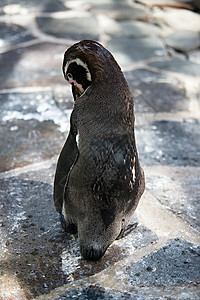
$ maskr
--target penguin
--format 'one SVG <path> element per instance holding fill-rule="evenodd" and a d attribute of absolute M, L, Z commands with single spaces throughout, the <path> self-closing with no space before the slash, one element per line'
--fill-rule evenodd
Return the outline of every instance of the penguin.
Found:
<path fill-rule="evenodd" d="M 64 229 L 71 233 L 78 233 L 81 254 L 87 260 L 97 261 L 102 258 L 107 248 L 116 240 L 124 236 L 130 220 L 145 189 L 145 179 L 143 170 L 139 162 L 135 139 L 134 126 L 134 100 L 124 76 L 118 64 L 111 53 L 98 42 L 90 40 L 82 40 L 67 49 L 64 55 L 63 66 L 64 78 L 71 84 L 74 101 L 74 105 L 70 120 L 70 132 L 58 159 L 54 182 L 54 201 L 57 212 L 61 215 L 61 221 Z"/>

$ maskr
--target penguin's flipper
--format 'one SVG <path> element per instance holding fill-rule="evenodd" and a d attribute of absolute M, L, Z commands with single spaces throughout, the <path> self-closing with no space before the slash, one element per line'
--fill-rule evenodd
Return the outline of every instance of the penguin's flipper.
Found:
<path fill-rule="evenodd" d="M 61 214 L 62 213 L 63 199 L 64 186 L 65 186 L 68 175 L 71 168 L 75 162 L 77 158 L 79 153 L 76 141 L 74 135 L 70 132 L 66 141 L 63 147 L 58 160 L 57 165 L 54 182 L 54 204 L 57 212 Z"/>
<path fill-rule="evenodd" d="M 78 232 L 77 227 L 75 224 L 68 223 L 68 225 L 64 217 L 63 213 L 61 213 L 60 218 L 62 228 L 67 232 L 72 234 L 76 234 Z"/>

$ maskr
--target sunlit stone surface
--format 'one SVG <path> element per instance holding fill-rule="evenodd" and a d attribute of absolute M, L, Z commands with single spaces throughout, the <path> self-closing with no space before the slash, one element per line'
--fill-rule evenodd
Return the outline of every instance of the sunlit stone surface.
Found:
<path fill-rule="evenodd" d="M 189 4 L 193 10 L 170 7 L 151 6 L 159 1 L 151 0 L 130 1 L 62 0 L 34 0 L 2 0 L 0 7 L 0 170 L 0 299 L 19 300 L 39 299 L 43 300 L 86 299 L 132 299 L 136 300 L 157 299 L 199 299 L 199 248 L 200 244 L 199 225 L 200 131 L 200 57 L 198 33 L 200 24 L 199 19 L 199 12 L 193 1 L 180 0 L 180 5 Z M 107 250 L 103 258 L 97 262 L 85 261 L 80 254 L 78 235 L 67 234 L 62 228 L 53 203 L 53 183 L 57 159 L 69 131 L 70 116 L 74 103 L 70 87 L 65 80 L 62 73 L 62 62 L 65 49 L 82 38 L 93 38 L 100 41 L 110 50 L 121 66 L 135 100 L 136 140 L 140 160 L 145 172 L 146 180 L 146 190 L 131 221 L 139 225 L 123 239 L 115 241 Z M 177 4 L 176 0 L 163 1 L 162 5 Z"/>

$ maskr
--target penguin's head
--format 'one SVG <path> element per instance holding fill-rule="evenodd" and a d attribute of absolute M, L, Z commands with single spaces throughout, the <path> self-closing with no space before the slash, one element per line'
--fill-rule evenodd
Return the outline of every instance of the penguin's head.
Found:
<path fill-rule="evenodd" d="M 97 42 L 90 40 L 84 40 L 79 42 L 68 48 L 64 55 L 63 66 L 63 73 L 66 80 L 72 85 L 72 89 L 74 100 L 83 95 L 90 86 L 95 83 L 99 85 L 106 82 L 114 81 L 115 74 L 119 75 L 118 76 L 118 82 L 120 73 L 121 75 L 121 70 L 110 52 Z"/>
<path fill-rule="evenodd" d="M 92 80 L 90 71 L 88 68 L 87 64 L 79 58 L 76 58 L 69 61 L 67 61 L 65 65 L 63 70 L 65 79 L 72 85 L 72 89 L 73 95 L 75 100 L 82 95 L 91 84 Z"/>
<path fill-rule="evenodd" d="M 97 213 L 98 214 L 86 218 L 83 222 L 79 222 L 78 227 L 78 231 L 80 246 L 80 250 L 83 257 L 87 260 L 97 261 L 101 259 L 107 249 L 114 241 L 119 235 L 121 230 L 121 222 L 116 217 L 112 222 L 107 219 L 109 225 L 107 226 L 103 223 L 101 218 L 101 214 Z M 107 218 L 112 217 L 109 212 Z"/>

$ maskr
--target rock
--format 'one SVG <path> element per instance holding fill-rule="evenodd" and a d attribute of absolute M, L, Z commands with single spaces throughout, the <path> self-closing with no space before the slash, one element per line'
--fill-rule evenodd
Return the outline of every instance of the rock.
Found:
<path fill-rule="evenodd" d="M 152 36 L 156 36 L 160 35 L 160 31 L 159 27 L 152 24 L 138 21 L 122 21 L 120 22 L 113 22 L 109 24 L 106 24 L 105 28 L 105 32 L 113 37 L 115 37 L 120 38 L 121 36 L 126 37 L 141 37 Z"/>
<path fill-rule="evenodd" d="M 34 45 L 33 45 L 6 52 L 1 54 L 0 59 L 0 89 L 28 86 L 48 86 L 52 87 L 58 84 L 66 84 L 66 83 L 63 77 L 61 68 L 62 64 L 63 56 L 65 51 L 71 44 L 62 45 L 51 43 L 39 43 Z"/>
<path fill-rule="evenodd" d="M 200 192 L 198 188 L 200 185 L 200 168 L 183 167 L 169 168 L 167 167 L 163 168 L 162 169 L 158 168 L 147 169 L 145 173 L 146 177 L 146 189 L 150 191 L 166 208 L 170 210 L 185 221 L 192 227 L 200 231 L 200 205 L 199 201 L 200 197 Z"/>
<path fill-rule="evenodd" d="M 14 120 L 16 121 L 5 122 L 0 125 L 0 133 L 2 137 L 0 144 L 0 172 L 4 172 L 14 168 L 22 167 L 34 163 L 38 163 L 44 160 L 50 159 L 56 155 L 58 155 L 64 142 L 64 140 L 56 125 L 51 121 L 40 122 L 36 120 Z"/>
<path fill-rule="evenodd" d="M 200 51 L 198 48 L 197 50 L 191 51 L 189 52 L 188 57 L 190 61 L 195 63 L 200 64 Z"/>
<path fill-rule="evenodd" d="M 187 52 L 195 49 L 200 47 L 200 37 L 198 32 L 196 32 L 188 30 L 179 30 L 167 36 L 165 39 L 168 46 L 173 48 L 176 50 L 183 52 Z"/>
<path fill-rule="evenodd" d="M 195 63 L 187 60 L 184 60 L 176 58 L 171 58 L 173 59 L 162 61 L 157 61 L 149 63 L 149 66 L 163 70 L 169 71 L 171 72 L 184 74 L 190 76 L 199 77 L 200 75 L 200 64 Z"/>
<path fill-rule="evenodd" d="M 134 90 L 136 91 L 132 92 L 134 100 L 134 109 L 136 114 L 141 113 L 139 114 L 149 113 L 153 113 L 155 112 L 153 108 L 150 104 L 146 102 L 142 95 L 140 90 Z"/>
<path fill-rule="evenodd" d="M 126 292 L 119 292 L 112 290 L 107 290 L 104 288 L 100 286 L 92 285 L 87 286 L 82 288 L 83 289 L 79 288 L 73 289 L 59 296 L 56 300 L 68 300 L 75 299 L 84 300 L 88 299 L 93 300 L 99 299 L 120 300 L 136 300 L 136 299 L 140 300 L 144 300 L 147 298 L 141 297 L 138 298 L 138 296 L 139 295 Z"/>
<path fill-rule="evenodd" d="M 139 261 L 135 263 L 131 263 L 130 267 L 127 267 L 127 271 L 129 275 L 129 279 L 132 286 L 140 287 L 149 286 L 157 286 L 161 287 L 179 286 L 187 283 L 188 285 L 195 284 L 199 281 L 200 275 L 199 262 L 200 264 L 200 247 L 196 245 L 177 239 L 175 239 L 165 246 L 160 249 L 156 252 L 152 253 L 146 257 Z"/>
<path fill-rule="evenodd" d="M 200 124 L 199 120 L 194 119 L 183 122 L 167 121 L 157 121 L 144 125 L 136 126 L 136 137 L 138 150 L 141 162 L 142 165 L 151 166 L 155 165 L 184 166 L 199 166 L 200 148 L 200 133 L 199 128 Z"/>
<path fill-rule="evenodd" d="M 0 108 L 0 117 L 3 122 L 8 122 L 22 119 L 23 120 L 31 120 L 35 119 L 41 122 L 52 120 L 56 126 L 60 126 L 57 128 L 62 132 L 66 131 L 69 127 L 69 123 L 71 111 L 71 109 L 66 109 L 61 111 L 57 106 L 57 103 L 55 102 L 53 94 L 50 92 L 37 92 L 33 93 L 20 93 L 0 94 L 1 107 Z"/>
<path fill-rule="evenodd" d="M 145 69 L 138 69 L 124 73 L 128 83 L 133 95 L 135 94 L 135 111 L 141 113 L 153 111 L 156 112 L 169 112 L 188 111 L 190 102 L 187 98 L 185 88 L 183 83 L 174 78 L 174 77 L 157 72 L 155 72 Z M 147 105 L 142 105 L 144 103 Z M 137 93 L 139 94 L 137 97 Z"/>
<path fill-rule="evenodd" d="M 139 0 L 138 2 L 142 3 L 148 6 L 155 6 L 160 4 L 164 6 L 166 5 L 166 7 L 172 5 L 172 6 L 174 5 L 178 5 L 176 6 L 181 5 L 179 6 L 184 5 L 182 6 L 186 5 L 190 5 L 189 6 L 193 7 L 194 1 L 192 0 L 163 0 L 162 1 L 158 0 Z"/>
<path fill-rule="evenodd" d="M 168 25 L 169 26 L 174 30 L 189 30 L 193 31 L 198 32 L 200 31 L 200 15 L 197 13 L 184 9 L 179 9 L 171 8 L 173 9 L 162 10 L 158 10 L 153 13 L 153 20 L 163 24 L 163 23 Z"/>
<path fill-rule="evenodd" d="M 69 119 L 71 110 L 63 114 L 57 107 L 50 93 L 35 93 L 31 94 L 7 94 L 0 95 L 1 106 L 0 109 L 0 116 L 2 121 L 0 126 L 0 130 L 2 137 L 0 141 L 0 173 L 17 167 L 21 167 L 32 163 L 41 162 L 42 160 L 49 159 L 56 155 L 58 155 L 64 142 L 64 138 L 61 133 L 69 128 Z"/>
<path fill-rule="evenodd" d="M 1 3 L 1 11 L 3 14 L 10 15 L 21 14 L 25 14 L 33 12 L 47 12 L 62 11 L 66 10 L 66 8 L 60 0 L 55 1 L 53 0 L 45 0 L 41 1 L 39 0 L 35 0 L 34 2 L 30 0 L 21 0 L 16 2 L 4 0 L 2 0 Z"/>
<path fill-rule="evenodd" d="M 12 273 L 13 283 L 7 290 L 5 285 L 2 292 L 7 292 L 8 298 L 11 294 L 13 299 L 16 299 L 17 289 L 17 283 L 18 279 L 23 285 L 23 290 L 29 298 L 33 298 L 38 295 L 47 292 L 60 285 L 60 278 L 64 281 L 59 255 L 64 247 L 67 243 L 67 241 L 63 243 L 63 248 L 58 241 L 64 240 L 64 234 L 60 228 L 60 224 L 53 206 L 52 191 L 52 186 L 38 181 L 21 180 L 16 178 L 0 180 L 1 188 L 1 195 L 4 201 L 1 211 L 1 219 L 4 226 L 0 228 L 1 236 L 1 246 L 4 246 L 3 254 L 7 258 L 1 268 L 3 275 L 4 280 L 9 279 Z M 48 289 L 46 290 L 43 285 L 44 281 L 48 282 Z M 54 274 L 54 280 L 47 280 Z M 1 272 L 0 276 L 2 280 L 2 273 Z M 18 299 L 27 299 L 19 297 Z"/>
<path fill-rule="evenodd" d="M 14 24 L 9 24 L 2 22 L 0 22 L 0 41 L 1 39 L 0 45 L 0 49 L 3 50 L 7 49 L 8 47 L 15 46 L 17 44 L 29 41 L 35 39 L 28 31 L 27 29 L 21 26 Z"/>
<path fill-rule="evenodd" d="M 163 44 L 161 40 L 157 38 L 151 38 L 147 37 L 149 38 L 137 38 L 133 39 L 129 38 L 119 38 L 111 39 L 109 43 L 108 44 L 108 48 L 112 53 L 118 62 L 121 66 L 126 66 L 132 64 L 137 61 L 144 60 L 149 58 L 156 57 L 165 56 L 166 54 Z"/>
<path fill-rule="evenodd" d="M 68 109 L 73 109 L 74 103 L 74 101 L 72 93 L 71 85 L 66 82 L 66 85 L 58 85 L 54 87 L 54 95 L 56 103 L 63 113 L 68 112 Z"/>
<path fill-rule="evenodd" d="M 84 39 L 93 39 L 98 40 L 99 38 L 100 31 L 98 22 L 96 18 L 97 17 L 83 17 L 56 19 L 57 18 L 43 17 L 37 17 L 37 23 L 41 30 L 47 34 L 52 35 L 58 38 L 71 39 L 75 40 Z"/>
<path fill-rule="evenodd" d="M 108 3 L 98 3 L 92 4 L 90 11 L 95 14 L 104 14 L 116 20 L 147 20 L 148 16 L 148 10 L 141 5 L 136 5 L 134 2 L 134 5 L 130 5 L 128 2 L 122 1 L 115 1 L 115 4 L 114 2 Z"/>

